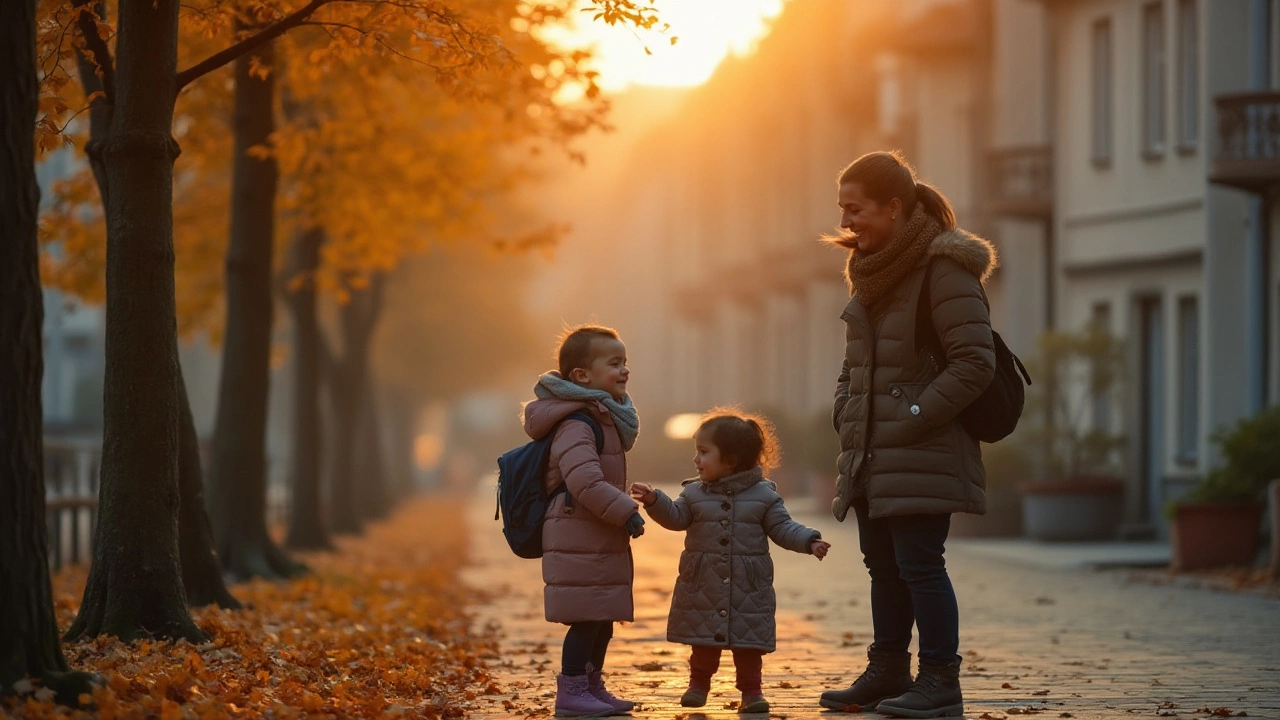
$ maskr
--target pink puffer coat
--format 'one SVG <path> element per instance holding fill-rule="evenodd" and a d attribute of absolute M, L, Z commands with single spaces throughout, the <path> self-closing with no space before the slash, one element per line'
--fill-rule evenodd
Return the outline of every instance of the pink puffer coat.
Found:
<path fill-rule="evenodd" d="M 634 617 L 632 586 L 634 572 L 629 535 L 623 527 L 639 506 L 627 493 L 625 458 L 621 440 L 608 411 L 602 403 L 544 398 L 526 404 L 523 423 L 527 434 L 537 440 L 555 431 L 545 483 L 550 493 L 564 481 L 573 499 L 571 508 L 566 508 L 564 492 L 555 496 L 548 508 L 543 531 L 543 569 L 545 617 L 550 622 L 570 623 L 586 621 L 632 621 Z M 603 450 L 597 454 L 594 433 L 587 424 L 576 420 L 559 422 L 571 413 L 584 410 L 596 418 L 604 431 Z"/>

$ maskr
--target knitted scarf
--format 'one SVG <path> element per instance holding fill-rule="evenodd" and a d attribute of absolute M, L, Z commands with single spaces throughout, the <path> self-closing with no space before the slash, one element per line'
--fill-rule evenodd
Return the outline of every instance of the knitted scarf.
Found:
<path fill-rule="evenodd" d="M 935 218 L 924 211 L 923 204 L 918 203 L 910 218 L 887 246 L 874 253 L 860 253 L 856 250 L 851 250 L 847 268 L 847 277 L 856 297 L 863 306 L 869 309 L 895 287 L 916 265 L 926 253 L 930 244 L 942 231 L 941 225 Z"/>
<path fill-rule="evenodd" d="M 587 388 L 566 379 L 557 371 L 551 371 L 542 375 L 534 389 L 535 396 L 540 399 L 555 398 L 572 401 L 597 401 L 602 403 L 609 411 L 617 428 L 624 451 L 629 451 L 635 443 L 639 429 L 638 413 L 630 397 L 626 396 L 622 402 L 617 401 L 608 393 L 602 390 Z"/>

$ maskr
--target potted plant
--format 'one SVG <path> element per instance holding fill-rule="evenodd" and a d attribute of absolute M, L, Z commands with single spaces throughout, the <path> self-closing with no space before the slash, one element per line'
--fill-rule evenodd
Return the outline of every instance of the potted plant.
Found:
<path fill-rule="evenodd" d="M 1023 421 L 1030 423 L 1019 439 L 1027 443 L 1038 460 L 1037 480 L 1020 485 L 1025 535 L 1034 539 L 1052 541 L 1106 540 L 1115 537 L 1122 515 L 1124 488 L 1119 469 L 1119 455 L 1126 442 L 1125 435 L 1111 431 L 1106 409 L 1110 407 L 1108 400 L 1117 396 L 1126 363 L 1123 343 L 1095 322 L 1078 332 L 1046 332 L 1040 337 L 1038 357 L 1033 358 L 1031 375 L 1038 381 L 1030 387 Z"/>
<path fill-rule="evenodd" d="M 1023 529 L 1021 499 L 1016 488 L 1030 475 L 1032 466 L 1031 458 L 1024 443 L 1018 442 L 1016 434 L 1005 442 L 982 446 L 982 457 L 986 472 L 986 513 L 982 515 L 959 513 L 952 515 L 949 535 L 960 537 L 998 537 L 1021 536 Z"/>
<path fill-rule="evenodd" d="M 1172 544 L 1174 569 L 1185 570 L 1251 563 L 1256 555 L 1264 494 L 1271 481 L 1280 477 L 1280 406 L 1274 406 L 1254 416 L 1240 420 L 1233 428 L 1217 430 L 1210 440 L 1219 448 L 1223 462 L 1181 498 L 1171 504 L 1168 510 L 1173 522 Z"/>

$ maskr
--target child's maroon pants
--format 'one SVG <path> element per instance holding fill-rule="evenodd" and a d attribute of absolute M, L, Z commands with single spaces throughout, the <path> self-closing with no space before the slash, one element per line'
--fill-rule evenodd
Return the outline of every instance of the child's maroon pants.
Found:
<path fill-rule="evenodd" d="M 762 677 L 762 665 L 763 651 L 755 649 L 731 649 L 736 673 L 736 688 L 745 695 L 761 695 Z M 722 651 L 721 647 L 695 645 L 691 647 L 690 666 L 690 687 L 706 691 L 710 689 L 711 678 L 719 667 Z"/>

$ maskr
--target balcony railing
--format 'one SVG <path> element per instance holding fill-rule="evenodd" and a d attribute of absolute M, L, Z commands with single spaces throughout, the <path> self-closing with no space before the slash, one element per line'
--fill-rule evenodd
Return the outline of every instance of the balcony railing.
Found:
<path fill-rule="evenodd" d="M 1280 90 L 1219 95 L 1215 100 L 1218 117 L 1219 147 L 1210 172 L 1210 181 L 1257 193 L 1263 193 L 1280 186 Z"/>
<path fill-rule="evenodd" d="M 1053 163 L 1052 148 L 1046 145 L 1002 149 L 992 152 L 989 157 L 992 182 L 991 203 L 994 213 L 1001 216 L 1030 219 L 1048 219 L 1053 214 Z"/>

